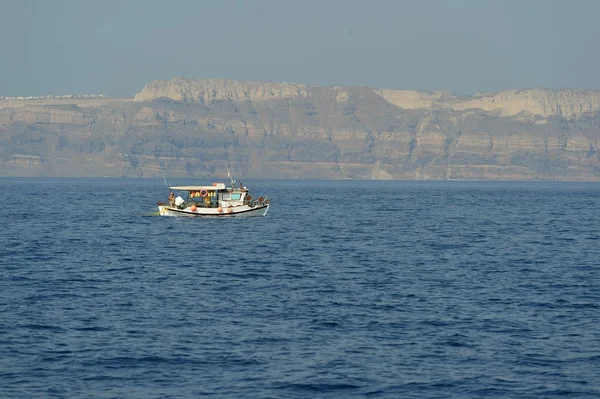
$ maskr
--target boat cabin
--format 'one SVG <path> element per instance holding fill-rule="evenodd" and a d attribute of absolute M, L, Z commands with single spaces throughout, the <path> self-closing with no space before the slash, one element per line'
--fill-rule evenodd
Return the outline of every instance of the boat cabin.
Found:
<path fill-rule="evenodd" d="M 199 207 L 212 208 L 222 208 L 233 207 L 247 204 L 252 198 L 248 195 L 248 191 L 246 187 L 228 187 L 223 183 L 214 183 L 210 186 L 174 186 L 169 188 L 174 191 L 187 192 L 187 198 L 184 199 L 188 205 L 195 205 Z"/>

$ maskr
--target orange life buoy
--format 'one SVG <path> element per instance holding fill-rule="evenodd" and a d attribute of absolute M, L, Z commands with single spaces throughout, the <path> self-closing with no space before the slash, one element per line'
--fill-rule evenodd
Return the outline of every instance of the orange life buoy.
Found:
<path fill-rule="evenodd" d="M 252 196 L 248 195 L 246 196 L 246 200 L 251 201 L 252 200 Z"/>
<path fill-rule="evenodd" d="M 259 197 L 258 201 L 262 203 L 264 200 L 265 199 L 261 196 L 262 197 Z"/>
<path fill-rule="evenodd" d="M 233 211 L 233 210 L 230 206 L 228 209 L 228 213 L 232 213 Z"/>
<path fill-rule="evenodd" d="M 191 209 L 191 211 L 195 212 L 197 208 L 196 205 L 192 205 L 190 209 Z"/>
<path fill-rule="evenodd" d="M 200 196 L 202 197 L 206 197 L 208 193 L 207 190 L 203 189 L 200 192 Z"/>
<path fill-rule="evenodd" d="M 222 208 L 220 206 L 218 209 L 219 214 L 220 213 L 222 212 Z"/>

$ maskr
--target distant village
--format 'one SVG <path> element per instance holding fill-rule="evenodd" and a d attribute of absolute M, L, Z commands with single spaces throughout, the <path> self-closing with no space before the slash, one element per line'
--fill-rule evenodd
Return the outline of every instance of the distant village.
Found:
<path fill-rule="evenodd" d="M 31 100 L 54 99 L 85 99 L 102 98 L 106 98 L 106 95 L 102 94 L 96 94 L 72 95 L 60 95 L 56 96 L 52 95 L 44 96 L 24 96 L 14 97 L 4 96 L 0 96 L 0 100 Z"/>

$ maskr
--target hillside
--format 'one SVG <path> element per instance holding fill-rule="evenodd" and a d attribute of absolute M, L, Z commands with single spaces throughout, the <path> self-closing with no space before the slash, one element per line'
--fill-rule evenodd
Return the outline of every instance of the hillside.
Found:
<path fill-rule="evenodd" d="M 81 98 L 21 99 L 0 99 L 0 176 L 17 176 L 204 177 L 223 175 L 225 161 L 240 177 L 353 179 L 446 179 L 600 181 L 600 90 L 514 90 L 460 97 L 448 92 L 425 92 L 357 87 L 319 87 L 290 83 L 247 82 L 230 80 L 173 78 L 149 83 L 132 99 Z"/>

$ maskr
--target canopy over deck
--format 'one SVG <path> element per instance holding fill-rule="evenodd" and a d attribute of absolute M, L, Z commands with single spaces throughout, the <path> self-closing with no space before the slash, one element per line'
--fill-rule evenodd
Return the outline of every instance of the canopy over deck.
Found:
<path fill-rule="evenodd" d="M 214 185 L 206 186 L 171 186 L 170 188 L 171 190 L 192 191 L 197 191 L 208 190 L 206 191 L 215 190 L 224 190 L 226 187 L 224 183 L 215 183 Z"/>

